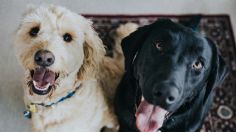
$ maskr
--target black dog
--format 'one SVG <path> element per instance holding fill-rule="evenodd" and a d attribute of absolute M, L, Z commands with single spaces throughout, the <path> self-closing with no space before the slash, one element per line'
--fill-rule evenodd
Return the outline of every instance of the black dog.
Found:
<path fill-rule="evenodd" d="M 159 130 L 165 132 L 192 132 L 199 131 L 212 103 L 214 94 L 214 88 L 224 80 L 228 72 L 228 68 L 218 52 L 215 44 L 210 39 L 203 36 L 198 31 L 194 30 L 197 26 L 196 22 L 188 23 L 188 27 L 175 23 L 170 20 L 159 20 L 154 23 L 140 28 L 127 37 L 122 42 L 122 47 L 125 58 L 125 67 L 126 71 L 117 91 L 115 108 L 120 125 L 120 132 L 134 132 L 138 131 L 145 132 L 153 132 Z"/>

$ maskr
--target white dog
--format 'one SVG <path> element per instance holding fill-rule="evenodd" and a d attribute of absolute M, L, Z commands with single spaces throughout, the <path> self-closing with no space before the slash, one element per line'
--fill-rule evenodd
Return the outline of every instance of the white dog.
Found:
<path fill-rule="evenodd" d="M 16 34 L 15 45 L 17 56 L 25 71 L 25 78 L 23 83 L 24 95 L 24 99 L 27 109 L 24 114 L 32 120 L 33 131 L 46 132 L 74 131 L 77 132 L 98 132 L 103 128 L 109 128 L 113 131 L 116 131 L 118 127 L 112 106 L 114 92 L 123 73 L 123 56 L 120 50 L 116 50 L 117 54 L 115 59 L 105 57 L 105 50 L 101 40 L 93 29 L 90 21 L 81 16 L 62 7 L 47 5 L 48 6 L 30 7 L 25 14 Z"/>

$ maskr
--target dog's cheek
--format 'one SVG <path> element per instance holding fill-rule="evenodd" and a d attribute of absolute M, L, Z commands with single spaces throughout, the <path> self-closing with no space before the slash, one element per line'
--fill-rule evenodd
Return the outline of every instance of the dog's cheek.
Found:
<path fill-rule="evenodd" d="M 22 46 L 18 48 L 16 52 L 18 53 L 16 54 L 18 59 L 20 63 L 23 67 L 23 68 L 27 70 L 30 69 L 34 69 L 35 67 L 34 61 L 34 57 L 35 49 L 26 47 L 24 46 Z"/>
<path fill-rule="evenodd" d="M 54 71 L 59 72 L 63 71 L 64 72 L 68 72 L 67 63 L 68 53 L 66 51 L 65 47 L 61 44 L 59 42 L 55 43 L 51 42 L 51 44 L 47 47 L 47 51 L 48 50 L 54 55 L 55 59 L 54 64 L 51 66 L 49 67 Z"/>
<path fill-rule="evenodd" d="M 22 61 L 22 63 L 24 68 L 29 69 L 34 69 L 35 68 L 33 60 L 33 57 L 29 55 L 27 55 L 27 52 L 25 56 L 24 54 L 20 57 Z M 28 54 L 30 54 L 29 52 Z"/>
<path fill-rule="evenodd" d="M 48 47 L 50 51 L 54 54 L 55 58 L 55 61 L 51 68 L 56 71 L 65 72 L 65 73 L 69 73 L 73 71 L 78 69 L 81 65 L 83 61 L 83 51 L 77 46 L 72 43 L 68 43 L 60 42 L 60 45 L 58 42 L 57 45 L 53 45 L 49 47 Z"/>
<path fill-rule="evenodd" d="M 17 58 L 22 66 L 26 69 L 33 69 L 35 68 L 34 59 L 34 54 L 35 54 L 37 50 L 42 49 L 42 46 L 44 45 L 40 45 L 36 44 L 36 41 L 32 41 L 32 40 L 27 33 L 24 32 L 26 31 L 20 31 L 22 30 L 18 31 L 15 40 L 15 50 Z"/>
<path fill-rule="evenodd" d="M 83 47 L 82 45 L 78 45 L 74 44 L 69 47 L 68 48 L 70 52 L 68 60 L 69 62 L 66 64 L 71 64 L 69 66 L 72 71 L 77 70 L 82 66 L 84 59 L 84 54 Z"/>

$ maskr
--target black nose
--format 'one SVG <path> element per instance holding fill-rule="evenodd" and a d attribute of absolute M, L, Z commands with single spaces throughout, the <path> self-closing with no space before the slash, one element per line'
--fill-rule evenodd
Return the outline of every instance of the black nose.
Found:
<path fill-rule="evenodd" d="M 34 60 L 36 64 L 40 66 L 44 66 L 44 67 L 52 65 L 54 63 L 55 59 L 54 55 L 49 51 L 47 50 L 41 50 L 37 51 L 34 57 Z"/>
<path fill-rule="evenodd" d="M 170 105 L 176 102 L 180 95 L 179 96 L 179 92 L 177 88 L 172 86 L 161 86 L 161 87 L 154 89 L 154 97 L 157 102 L 155 103 L 161 104 Z"/>

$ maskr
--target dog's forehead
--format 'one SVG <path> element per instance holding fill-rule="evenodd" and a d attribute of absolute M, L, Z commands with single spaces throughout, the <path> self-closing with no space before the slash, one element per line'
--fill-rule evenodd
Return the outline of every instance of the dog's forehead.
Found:
<path fill-rule="evenodd" d="M 187 38 L 184 36 L 193 37 L 193 33 L 192 30 L 177 23 L 171 22 L 173 21 L 165 20 L 161 20 L 163 21 L 159 21 L 155 23 L 154 23 L 151 29 L 150 36 L 151 37 L 155 39 L 160 39 L 160 41 L 175 41 L 180 39 L 180 38 Z M 182 39 L 183 40 L 185 39 Z"/>
<path fill-rule="evenodd" d="M 73 26 L 76 25 L 78 25 L 78 21 L 75 13 L 72 12 L 66 9 L 61 7 L 51 6 L 41 6 L 26 14 L 23 20 L 23 25 L 25 24 L 29 25 L 31 23 L 34 25 L 38 24 L 43 26 L 43 27 L 47 26 L 54 29 L 59 28 L 66 28 L 77 29 Z"/>
<path fill-rule="evenodd" d="M 149 37 L 146 42 L 151 44 L 146 44 L 151 48 L 156 48 L 152 45 L 158 43 L 161 43 L 163 47 L 163 51 L 167 50 L 172 52 L 165 52 L 168 53 L 176 53 L 172 55 L 183 55 L 193 57 L 191 56 L 196 56 L 211 57 L 211 48 L 208 43 L 204 36 L 199 32 L 193 30 L 187 27 L 182 26 L 174 23 L 170 23 L 170 26 L 162 27 L 164 26 L 158 26 L 154 27 L 149 36 Z"/>
<path fill-rule="evenodd" d="M 191 48 L 195 47 L 197 49 L 203 48 L 205 43 L 204 36 L 200 34 L 202 33 L 197 32 L 185 27 L 180 27 L 179 25 L 175 25 L 171 27 L 161 28 L 163 27 L 157 27 L 157 29 L 151 32 L 150 36 L 149 36 L 151 41 L 154 43 L 156 43 L 160 42 L 164 45 L 170 47 L 182 47 Z"/>

